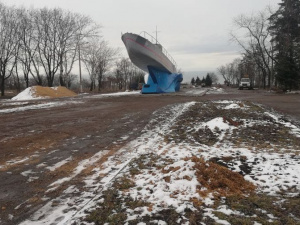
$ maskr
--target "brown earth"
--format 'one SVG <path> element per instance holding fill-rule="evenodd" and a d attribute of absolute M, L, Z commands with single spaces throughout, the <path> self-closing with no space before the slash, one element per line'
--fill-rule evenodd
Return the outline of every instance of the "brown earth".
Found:
<path fill-rule="evenodd" d="M 35 97 L 41 97 L 52 98 L 69 97 L 73 97 L 78 95 L 74 92 L 70 90 L 65 87 L 60 86 L 52 88 L 48 87 L 37 86 L 33 86 L 31 87 L 34 93 Z"/>
<path fill-rule="evenodd" d="M 227 88 L 224 94 L 193 96 L 185 94 L 185 89 L 181 93 L 161 95 L 139 95 L 99 98 L 88 98 L 80 96 L 73 98 L 83 103 L 77 104 L 68 104 L 48 109 L 31 110 L 5 114 L 0 114 L 1 131 L 0 136 L 0 185 L 0 224 L 17 224 L 28 217 L 45 203 L 41 200 L 44 196 L 52 199 L 60 195 L 63 190 L 64 186 L 52 192 L 44 194 L 50 184 L 60 178 L 67 176 L 77 165 L 79 161 L 90 157 L 101 150 L 109 150 L 109 155 L 113 155 L 121 146 L 138 137 L 151 118 L 153 112 L 168 105 L 193 101 L 216 100 L 244 100 L 262 104 L 288 116 L 299 124 L 300 118 L 300 94 L 279 94 L 258 90 L 251 91 L 231 89 Z M 37 165 L 53 165 L 71 156 L 74 158 L 58 170 L 50 171 Z M 84 177 L 92 168 L 92 166 L 70 182 L 80 187 Z M 28 171 L 39 178 L 28 183 L 28 177 L 24 176 L 24 171 Z M 66 99 L 34 101 L 30 104 L 54 101 L 67 101 Z M 123 136 L 129 136 L 127 140 L 120 141 Z M 25 157 L 27 161 L 22 161 Z M 15 216 L 10 219 L 11 215 Z"/>
<path fill-rule="evenodd" d="M 35 93 L 37 97 L 48 97 L 52 98 L 65 97 L 72 97 L 77 95 L 76 93 L 70 90 L 65 87 L 60 86 L 55 88 L 44 87 L 38 86 L 34 86 Z"/>

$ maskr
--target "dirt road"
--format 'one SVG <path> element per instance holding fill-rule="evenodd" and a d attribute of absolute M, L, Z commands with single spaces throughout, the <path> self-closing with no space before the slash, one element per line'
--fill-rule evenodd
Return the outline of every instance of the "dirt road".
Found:
<path fill-rule="evenodd" d="M 231 99 L 244 100 L 263 104 L 284 114 L 300 122 L 300 98 L 298 94 L 281 95 L 258 90 L 250 91 L 241 91 L 234 89 L 226 89 L 224 93 L 203 95 L 187 94 L 185 89 L 182 93 L 162 95 L 138 95 L 107 97 L 89 96 L 80 96 L 70 99 L 61 99 L 26 102 L 25 106 L 52 103 L 65 103 L 55 107 L 48 107 L 0 114 L 1 131 L 0 136 L 0 216 L 0 224 L 17 224 L 28 218 L 43 205 L 61 195 L 64 190 L 71 186 L 76 186 L 80 192 L 84 189 L 83 179 L 92 172 L 95 167 L 92 163 L 87 162 L 81 171 L 74 172 L 75 168 L 86 159 L 90 158 L 100 151 L 105 151 L 105 156 L 96 162 L 99 167 L 107 158 L 114 155 L 122 146 L 138 137 L 151 118 L 153 112 L 166 106 L 173 104 L 194 101 L 219 100 Z M 0 109 L 11 109 L 19 107 L 19 105 L 10 105 L 5 102 L 0 102 Z M 66 177 L 70 177 L 70 173 L 72 178 L 57 185 L 55 182 Z M 51 205 L 55 207 L 55 200 Z"/>

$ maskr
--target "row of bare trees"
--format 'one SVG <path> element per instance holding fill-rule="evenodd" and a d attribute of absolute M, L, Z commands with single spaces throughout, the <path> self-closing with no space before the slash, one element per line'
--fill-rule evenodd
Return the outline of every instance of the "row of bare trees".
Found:
<path fill-rule="evenodd" d="M 299 15 L 300 9 L 300 4 L 299 0 L 281 0 L 279 7 L 274 13 L 272 9 L 268 8 L 261 12 L 249 16 L 241 15 L 233 20 L 235 30 L 230 33 L 231 39 L 241 47 L 242 51 L 242 57 L 228 64 L 219 67 L 218 70 L 227 84 L 238 84 L 241 77 L 249 77 L 252 83 L 257 86 L 265 88 L 271 88 L 272 86 L 279 87 L 284 90 L 298 89 L 300 86 L 300 55 L 299 51 L 300 41 L 300 19 Z"/>
<path fill-rule="evenodd" d="M 130 60 L 129 58 L 119 57 L 116 59 L 108 62 L 108 66 L 105 75 L 101 77 L 98 76 L 96 67 L 90 66 L 91 72 L 94 67 L 94 73 L 89 73 L 89 77 L 85 77 L 82 81 L 83 87 L 85 90 L 89 89 L 89 91 L 95 92 L 99 92 L 99 78 L 101 83 L 100 87 L 101 91 L 113 91 L 136 90 L 141 89 L 145 81 L 145 72 L 136 67 Z"/>
<path fill-rule="evenodd" d="M 141 88 L 140 83 L 144 83 L 144 79 L 145 73 L 134 65 L 128 58 L 123 58 L 115 63 L 115 67 L 111 76 L 114 80 L 119 90 L 126 89 L 137 89 Z"/>
<path fill-rule="evenodd" d="M 106 73 L 113 67 L 118 55 L 118 49 L 110 48 L 107 41 L 96 38 L 91 39 L 89 43 L 85 43 L 82 56 L 84 62 L 89 75 L 90 81 L 90 91 L 95 90 L 97 86 L 99 92 L 102 87 L 102 82 Z"/>
<path fill-rule="evenodd" d="M 275 84 L 274 67 L 274 54 L 272 40 L 269 30 L 269 19 L 272 12 L 270 8 L 268 8 L 256 14 L 248 15 L 240 15 L 234 19 L 233 24 L 235 29 L 230 32 L 231 40 L 239 45 L 242 50 L 242 58 L 238 58 L 229 63 L 218 68 L 219 73 L 223 76 L 226 84 L 238 84 L 242 77 L 249 77 L 252 83 L 263 88 L 269 87 Z"/>
<path fill-rule="evenodd" d="M 54 79 L 59 78 L 60 85 L 67 86 L 72 77 L 72 71 L 74 64 L 79 58 L 79 51 L 86 42 L 91 39 L 95 40 L 99 39 L 100 26 L 87 16 L 63 10 L 58 8 L 54 9 L 42 8 L 44 9 L 30 9 L 4 6 L 6 5 L 0 3 L 0 81 L 1 96 L 5 94 L 5 84 L 8 79 L 13 77 L 17 87 L 20 91 L 22 80 L 27 88 L 31 79 L 38 85 L 42 85 L 53 86 Z M 46 81 L 46 84 L 42 83 Z"/>

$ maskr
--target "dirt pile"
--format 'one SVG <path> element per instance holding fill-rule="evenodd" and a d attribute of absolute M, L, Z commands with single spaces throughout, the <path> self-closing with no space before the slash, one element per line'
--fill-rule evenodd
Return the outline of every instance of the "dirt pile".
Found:
<path fill-rule="evenodd" d="M 68 97 L 72 97 L 77 95 L 76 93 L 70 90 L 65 87 L 60 86 L 58 87 L 51 87 L 33 86 L 28 88 L 27 88 L 16 96 L 11 99 L 14 100 L 29 100 L 36 99 L 53 98 Z"/>
<path fill-rule="evenodd" d="M 35 87 L 31 87 L 34 89 L 36 97 L 56 98 L 63 97 L 72 97 L 77 95 L 76 93 L 70 90 L 65 87 L 62 87 L 62 86 L 50 88 L 51 87 L 34 86 Z"/>

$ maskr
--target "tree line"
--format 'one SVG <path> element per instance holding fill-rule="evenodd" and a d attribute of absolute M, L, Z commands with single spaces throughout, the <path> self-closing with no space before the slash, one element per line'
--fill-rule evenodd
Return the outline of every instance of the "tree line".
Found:
<path fill-rule="evenodd" d="M 251 15 L 241 15 L 233 19 L 234 30 L 230 32 L 231 39 L 241 47 L 242 51 L 242 57 L 234 60 L 230 64 L 223 65 L 218 68 L 219 73 L 223 76 L 225 83 L 233 85 L 239 83 L 241 78 L 245 77 L 249 77 L 252 83 L 259 87 L 267 88 L 278 87 L 284 90 L 298 89 L 300 85 L 300 0 L 282 0 L 278 8 L 275 12 L 269 7 L 262 11 Z"/>
<path fill-rule="evenodd" d="M 52 87 L 54 84 L 69 87 L 78 76 L 74 74 L 74 64 L 78 65 L 81 73 L 81 66 L 87 70 L 89 77 L 89 84 L 90 90 L 101 89 L 104 77 L 104 75 L 110 71 L 112 67 L 127 69 L 127 71 L 120 70 L 118 73 L 113 73 L 115 78 L 116 85 L 123 88 L 127 88 L 129 81 L 133 75 L 138 76 L 139 71 L 125 59 L 120 59 L 118 49 L 110 47 L 107 41 L 103 40 L 101 33 L 101 26 L 93 21 L 90 17 L 57 8 L 52 9 L 44 8 L 39 9 L 7 6 L 0 2 L 0 84 L 1 96 L 4 96 L 6 87 L 14 87 L 19 91 L 24 88 L 34 85 L 40 85 Z M 125 60 L 128 65 L 123 67 L 119 64 L 124 64 Z"/>
<path fill-rule="evenodd" d="M 144 80 L 145 72 L 136 67 L 128 58 L 122 58 L 119 60 L 115 61 L 113 69 L 110 73 L 107 73 L 106 78 L 106 87 L 115 90 L 134 90 L 141 89 L 144 82 Z"/>
<path fill-rule="evenodd" d="M 194 76 L 191 80 L 191 84 L 193 85 L 202 86 L 212 86 L 213 83 L 217 84 L 216 83 L 218 82 L 218 78 L 216 74 L 214 73 L 207 73 L 206 77 L 203 77 L 202 80 L 201 80 L 198 75 L 195 80 Z"/>

